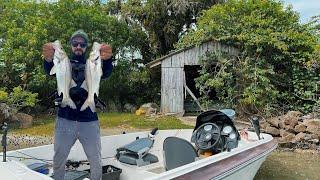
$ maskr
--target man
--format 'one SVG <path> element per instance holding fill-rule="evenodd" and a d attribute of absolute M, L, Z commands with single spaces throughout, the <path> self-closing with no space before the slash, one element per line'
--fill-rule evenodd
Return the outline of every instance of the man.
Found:
<path fill-rule="evenodd" d="M 63 180 L 65 173 L 65 164 L 71 148 L 78 138 L 83 147 L 86 155 L 90 164 L 91 180 L 100 180 L 102 176 L 101 153 L 100 128 L 97 113 L 91 111 L 89 107 L 83 111 L 79 110 L 86 99 L 88 94 L 87 91 L 80 87 L 85 78 L 85 62 L 86 64 L 85 54 L 89 40 L 87 34 L 82 30 L 78 30 L 71 36 L 70 40 L 72 51 L 72 56 L 70 59 L 72 66 L 72 79 L 76 82 L 77 86 L 70 89 L 69 93 L 72 100 L 76 103 L 77 109 L 73 109 L 67 106 L 63 108 L 59 106 L 55 127 L 54 154 L 53 162 L 54 176 L 54 180 Z M 103 43 L 100 50 L 100 54 L 102 62 L 102 68 L 103 72 L 102 79 L 108 78 L 112 71 L 112 48 L 108 45 Z M 43 55 L 45 59 L 44 64 L 44 69 L 48 75 L 53 65 L 54 50 L 52 43 L 48 43 L 43 46 Z"/>

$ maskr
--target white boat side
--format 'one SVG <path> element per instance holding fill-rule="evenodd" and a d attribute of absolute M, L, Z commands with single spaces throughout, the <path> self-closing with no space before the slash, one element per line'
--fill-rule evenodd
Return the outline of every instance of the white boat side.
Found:
<path fill-rule="evenodd" d="M 190 142 L 193 129 L 182 129 L 180 130 L 160 130 L 155 137 L 155 142 L 150 152 L 158 157 L 159 162 L 140 167 L 119 162 L 115 157 L 116 153 L 116 149 L 135 140 L 137 137 L 142 138 L 148 136 L 149 132 L 141 132 L 101 137 L 103 165 L 112 165 L 123 170 L 121 171 L 120 180 L 138 180 L 146 179 L 150 180 L 179 179 L 195 179 L 199 180 L 204 179 L 253 179 L 261 165 L 269 154 L 276 148 L 277 144 L 270 134 L 261 134 L 264 138 L 258 141 L 256 134 L 252 132 L 249 132 L 249 141 L 240 140 L 238 147 L 233 149 L 229 152 L 222 152 L 206 158 L 202 158 L 192 163 L 167 171 L 164 170 L 163 151 L 163 143 L 166 138 L 174 136 L 185 139 Z M 30 161 L 37 161 L 39 162 L 47 160 L 52 163 L 53 151 L 53 144 L 48 145 L 11 151 L 7 152 L 8 161 L 18 161 L 25 164 L 30 163 Z M 71 150 L 68 159 L 76 161 L 86 160 L 86 156 L 80 143 L 77 141 Z M 0 179 L 2 179 L 2 172 L 7 171 L 6 166 L 0 166 Z M 81 170 L 88 169 L 90 166 L 84 165 L 78 168 Z M 18 158 L 16 157 L 28 157 L 33 159 Z M 22 178 L 26 180 L 35 180 L 31 178 Z M 48 175 L 50 176 L 52 172 L 52 166 Z M 33 171 L 31 171 L 37 174 L 41 174 Z M 44 178 L 51 179 L 48 176 Z M 12 180 L 17 180 L 13 178 Z"/>

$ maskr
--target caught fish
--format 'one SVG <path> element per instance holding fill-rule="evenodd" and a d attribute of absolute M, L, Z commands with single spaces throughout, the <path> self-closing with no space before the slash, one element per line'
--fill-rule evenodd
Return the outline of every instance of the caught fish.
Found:
<path fill-rule="evenodd" d="M 83 88 L 87 90 L 88 92 L 88 96 L 81 108 L 80 111 L 82 111 L 89 107 L 93 113 L 94 111 L 95 113 L 95 106 L 94 95 L 98 96 L 99 94 L 99 89 L 101 77 L 103 73 L 102 70 L 102 64 L 100 56 L 100 52 L 101 44 L 94 42 L 93 45 L 92 50 L 90 53 L 89 58 L 86 63 L 85 72 L 85 80 L 81 86 Z"/>
<path fill-rule="evenodd" d="M 72 108 L 72 109 L 76 109 L 76 105 L 75 104 L 70 97 L 69 92 L 70 87 L 72 87 L 76 86 L 76 84 L 72 79 L 71 64 L 69 59 L 65 52 L 63 50 L 60 41 L 56 40 L 53 44 L 53 48 L 55 49 L 53 62 L 54 64 L 50 72 L 50 75 L 56 74 L 57 84 L 57 88 L 58 94 L 59 96 L 63 95 L 62 101 L 61 103 L 61 107 L 64 107 L 68 106 Z"/>

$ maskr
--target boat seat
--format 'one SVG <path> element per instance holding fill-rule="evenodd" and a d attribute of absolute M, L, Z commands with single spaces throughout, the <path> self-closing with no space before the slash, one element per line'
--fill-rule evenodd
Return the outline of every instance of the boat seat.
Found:
<path fill-rule="evenodd" d="M 163 146 L 164 166 L 167 171 L 186 164 L 194 162 L 197 159 L 198 155 L 195 149 L 191 143 L 184 139 L 183 139 L 176 137 L 169 137 L 164 140 Z"/>
<path fill-rule="evenodd" d="M 141 166 L 147 165 L 153 163 L 158 162 L 158 158 L 154 155 L 150 153 L 148 153 L 149 151 L 152 147 L 154 142 L 152 139 L 148 138 L 140 138 L 130 143 L 117 149 L 117 154 L 116 156 L 119 161 L 127 164 Z"/>

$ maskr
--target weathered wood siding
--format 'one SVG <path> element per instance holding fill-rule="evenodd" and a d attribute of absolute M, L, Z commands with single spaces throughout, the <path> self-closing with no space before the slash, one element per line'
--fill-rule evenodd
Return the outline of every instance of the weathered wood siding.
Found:
<path fill-rule="evenodd" d="M 162 66 L 161 71 L 162 69 L 161 78 L 161 108 L 162 112 L 169 113 L 183 112 L 184 97 L 182 96 L 184 95 L 183 90 L 183 82 L 184 72 L 182 67 L 173 67 L 168 63 L 171 61 L 166 61 L 166 63 L 162 63 Z"/>
<path fill-rule="evenodd" d="M 231 55 L 235 55 L 238 54 L 237 49 L 227 46 L 221 44 L 217 42 L 210 41 L 202 44 L 202 45 L 185 50 L 178 53 L 174 53 L 171 55 L 165 57 L 161 62 L 161 111 L 164 113 L 184 113 L 184 87 L 183 89 L 184 81 L 184 65 L 199 65 L 199 59 L 204 55 L 209 52 L 213 51 L 217 52 L 221 51 L 226 52 Z"/>

